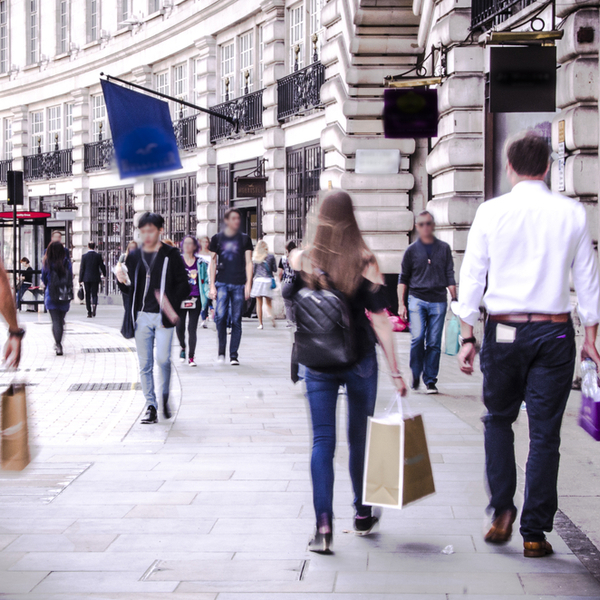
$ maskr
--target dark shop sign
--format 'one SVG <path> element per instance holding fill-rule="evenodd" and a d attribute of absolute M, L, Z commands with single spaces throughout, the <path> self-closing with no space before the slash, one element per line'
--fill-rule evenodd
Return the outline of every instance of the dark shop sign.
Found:
<path fill-rule="evenodd" d="M 556 108 L 556 71 L 557 67 L 555 46 L 525 46 L 523 47 L 491 47 L 490 52 L 490 112 L 554 112 Z"/>
<path fill-rule="evenodd" d="M 267 177 L 238 177 L 236 180 L 236 198 L 262 198 L 266 196 L 266 187 Z"/>

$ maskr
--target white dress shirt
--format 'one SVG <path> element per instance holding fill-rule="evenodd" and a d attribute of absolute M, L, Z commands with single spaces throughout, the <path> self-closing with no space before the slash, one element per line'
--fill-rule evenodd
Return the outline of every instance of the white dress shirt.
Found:
<path fill-rule="evenodd" d="M 478 321 L 481 298 L 489 314 L 524 313 L 554 314 L 570 312 L 570 273 L 577 293 L 579 310 L 583 324 L 587 326 L 600 323 L 600 282 L 596 255 L 587 225 L 585 207 L 578 202 L 551 192 L 542 181 L 527 180 L 517 184 L 510 193 L 483 203 L 478 210 L 469 234 L 467 246 L 460 274 L 459 307 L 461 319 L 472 326 Z"/>

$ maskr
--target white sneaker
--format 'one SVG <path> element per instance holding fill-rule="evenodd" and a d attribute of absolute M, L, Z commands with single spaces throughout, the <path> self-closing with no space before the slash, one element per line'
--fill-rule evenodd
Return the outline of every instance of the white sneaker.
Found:
<path fill-rule="evenodd" d="M 230 365 L 233 366 L 239 366 L 240 364 L 239 360 L 237 359 L 231 359 L 230 361 Z"/>
<path fill-rule="evenodd" d="M 264 329 L 263 328 L 263 325 L 261 324 L 259 325 L 258 325 L 257 329 L 260 330 Z"/>
<path fill-rule="evenodd" d="M 225 361 L 225 356 L 221 355 L 220 355 L 217 360 L 217 361 L 219 364 L 223 364 Z"/>
<path fill-rule="evenodd" d="M 193 358 L 190 358 L 188 362 L 189 367 L 197 367 L 197 365 L 194 360 Z"/>
<path fill-rule="evenodd" d="M 204 320 L 202 323 L 202 327 L 203 329 L 207 329 L 208 327 L 208 320 Z"/>

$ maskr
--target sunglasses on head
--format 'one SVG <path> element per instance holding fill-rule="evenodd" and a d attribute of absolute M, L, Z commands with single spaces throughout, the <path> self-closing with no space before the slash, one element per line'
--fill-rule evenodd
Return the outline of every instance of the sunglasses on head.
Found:
<path fill-rule="evenodd" d="M 416 226 L 419 227 L 429 226 L 433 226 L 433 221 L 428 221 L 424 222 L 416 223 Z"/>

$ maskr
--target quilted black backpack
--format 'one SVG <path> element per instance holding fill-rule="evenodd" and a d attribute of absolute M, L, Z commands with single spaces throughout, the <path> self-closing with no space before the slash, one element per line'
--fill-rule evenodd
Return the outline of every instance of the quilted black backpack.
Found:
<path fill-rule="evenodd" d="M 352 365 L 357 360 L 356 337 L 352 324 L 351 311 L 346 297 L 341 293 L 332 289 L 322 289 L 314 290 L 304 286 L 293 297 L 294 314 L 296 319 L 295 348 L 295 357 L 298 363 L 310 368 L 319 369 L 344 368 Z"/>

